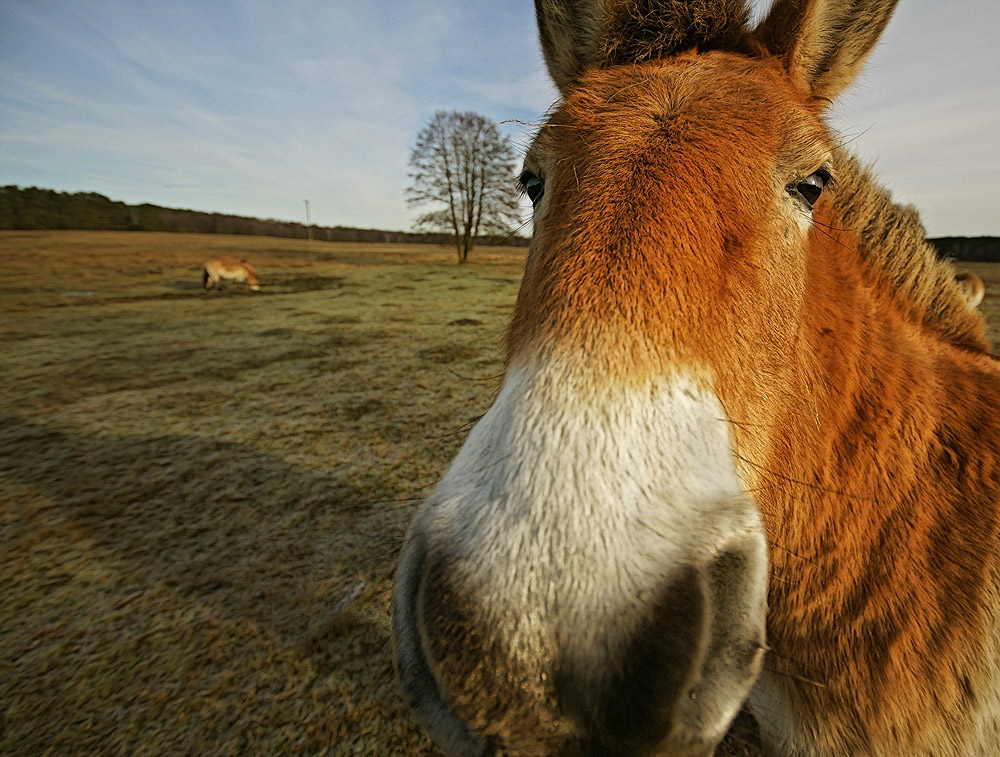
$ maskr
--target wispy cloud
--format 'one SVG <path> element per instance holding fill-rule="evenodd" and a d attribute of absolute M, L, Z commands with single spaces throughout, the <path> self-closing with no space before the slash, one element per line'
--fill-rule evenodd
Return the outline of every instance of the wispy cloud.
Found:
<path fill-rule="evenodd" d="M 556 97 L 538 53 L 532 0 L 387 0 L 377 3 L 299 0 L 278 4 L 256 0 L 154 2 L 150 0 L 11 0 L 0 28 L 0 183 L 36 184 L 67 190 L 97 190 L 118 199 L 281 218 L 303 218 L 303 199 L 309 199 L 315 223 L 406 228 L 412 216 L 403 199 L 409 152 L 417 132 L 438 109 L 474 110 L 499 121 L 536 121 Z M 902 4 L 869 74 L 836 112 L 836 123 L 864 158 L 877 158 L 879 169 L 902 199 L 918 202 L 931 233 L 1000 233 L 995 205 L 1000 162 L 995 131 L 1000 101 L 993 48 L 1000 19 L 994 0 L 969 0 L 957 16 L 952 4 L 910 0 Z M 531 129 L 512 122 L 503 129 L 522 145 Z"/>

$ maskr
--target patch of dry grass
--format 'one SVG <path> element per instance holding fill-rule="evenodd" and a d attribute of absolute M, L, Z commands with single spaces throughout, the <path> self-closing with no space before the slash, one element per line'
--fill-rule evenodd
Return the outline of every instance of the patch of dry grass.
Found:
<path fill-rule="evenodd" d="M 520 279 L 523 250 L 482 250 L 471 264 L 455 267 L 448 249 L 362 246 L 215 236 L 38 232 L 0 234 L 0 305 L 5 311 L 0 363 L 0 582 L 0 754 L 110 753 L 435 754 L 408 716 L 395 689 L 391 668 L 388 609 L 394 560 L 412 510 L 440 475 L 465 435 L 458 429 L 485 410 L 500 379 L 500 337 Z M 225 254 L 251 259 L 261 274 L 263 291 L 202 292 L 200 263 Z"/>
<path fill-rule="evenodd" d="M 524 251 L 478 250 L 470 264 L 455 267 L 450 249 L 169 234 L 0 232 L 0 337 L 0 583 L 0 754 L 63 753 L 437 755 L 405 710 L 392 679 L 388 607 L 396 555 L 411 513 L 456 453 L 470 422 L 486 410 L 500 382 L 502 332 L 516 293 Z M 263 290 L 200 291 L 200 263 L 224 255 L 247 258 L 259 269 Z M 991 287 L 986 309 L 1000 326 L 1000 266 L 971 266 Z"/>

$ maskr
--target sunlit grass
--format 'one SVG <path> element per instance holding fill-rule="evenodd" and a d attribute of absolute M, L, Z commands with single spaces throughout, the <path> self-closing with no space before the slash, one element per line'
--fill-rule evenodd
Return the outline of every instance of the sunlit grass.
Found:
<path fill-rule="evenodd" d="M 400 702 L 391 673 L 388 607 L 395 558 L 412 511 L 443 471 L 464 437 L 463 425 L 488 408 L 501 374 L 500 339 L 519 281 L 524 251 L 483 249 L 465 266 L 456 266 L 449 248 L 356 246 L 287 240 L 162 234 L 36 233 L 2 235 L 0 398 L 0 578 L 5 588 L 0 599 L 0 753 L 34 755 L 51 748 L 68 752 L 434 754 Z M 249 258 L 259 270 L 264 289 L 204 293 L 199 286 L 202 261 L 224 255 Z"/>
<path fill-rule="evenodd" d="M 481 249 L 462 267 L 448 248 L 333 244 L 293 240 L 138 233 L 14 232 L 0 234 L 0 583 L 0 754 L 83 753 L 436 755 L 401 703 L 392 677 L 388 607 L 396 555 L 412 512 L 454 456 L 471 422 L 487 409 L 500 383 L 502 333 L 516 293 L 525 251 Z M 251 260 L 261 275 L 263 291 L 202 292 L 199 268 L 204 260 L 225 255 Z M 1000 266 L 968 265 L 987 282 L 994 340 L 1000 335 Z"/>

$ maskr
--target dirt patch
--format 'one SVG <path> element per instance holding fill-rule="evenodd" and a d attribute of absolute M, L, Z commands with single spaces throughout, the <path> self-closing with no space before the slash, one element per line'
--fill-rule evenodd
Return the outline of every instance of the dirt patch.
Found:
<path fill-rule="evenodd" d="M 461 361 L 474 359 L 480 353 L 475 349 L 466 345 L 458 344 L 443 344 L 417 349 L 417 355 L 420 359 L 440 364 L 448 364 Z"/>
<path fill-rule="evenodd" d="M 293 293 L 339 289 L 346 285 L 346 278 L 342 276 L 326 276 L 307 274 L 274 274 L 268 278 L 266 285 L 257 293 L 272 294 L 281 294 L 289 292 Z"/>

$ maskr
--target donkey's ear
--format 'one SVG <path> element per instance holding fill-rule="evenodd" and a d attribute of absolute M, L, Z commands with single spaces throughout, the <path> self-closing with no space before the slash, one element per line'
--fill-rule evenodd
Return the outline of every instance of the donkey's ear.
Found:
<path fill-rule="evenodd" d="M 816 100 L 831 101 L 853 82 L 891 17 L 898 0 L 775 0 L 770 12 L 758 27 L 755 37 L 770 53 L 783 59 L 793 81 Z"/>
<path fill-rule="evenodd" d="M 571 83 L 579 77 L 585 69 L 594 63 L 600 54 L 606 27 L 605 0 L 535 0 L 536 17 L 541 45 L 548 70 L 560 92 L 564 94 Z"/>

